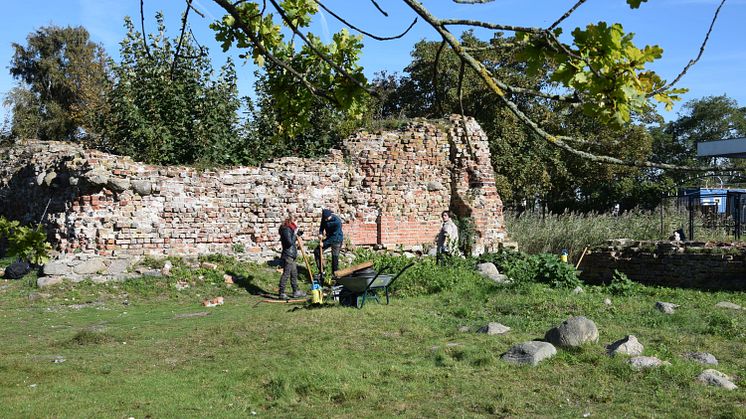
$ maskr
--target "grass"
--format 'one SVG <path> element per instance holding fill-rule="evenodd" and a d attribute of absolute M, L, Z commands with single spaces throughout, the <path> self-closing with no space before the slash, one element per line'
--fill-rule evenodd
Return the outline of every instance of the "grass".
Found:
<path fill-rule="evenodd" d="M 637 240 L 667 240 L 674 230 L 681 228 L 688 232 L 688 213 L 684 208 L 678 209 L 672 206 L 666 208 L 661 235 L 661 218 L 659 210 L 649 211 L 629 211 L 616 216 L 606 213 L 581 213 L 547 214 L 543 216 L 537 212 L 525 212 L 518 216 L 512 212 L 505 212 L 505 222 L 511 239 L 517 242 L 521 250 L 529 254 L 548 253 L 559 254 L 562 249 L 567 249 L 571 260 L 577 261 L 586 246 L 592 247 L 602 244 L 609 239 L 630 238 Z M 710 229 L 703 227 L 706 221 L 699 215 L 695 220 L 695 232 L 697 241 L 733 241 L 725 230 Z"/>
<path fill-rule="evenodd" d="M 191 270 L 175 262 L 174 275 L 193 284 L 188 290 L 176 291 L 173 278 L 146 277 L 121 283 L 95 284 L 86 281 L 42 290 L 32 288 L 26 280 L 0 282 L 0 336 L 4 336 L 0 361 L 0 392 L 4 415 L 12 417 L 217 417 L 237 416 L 350 417 L 431 416 L 591 417 L 746 417 L 746 312 L 713 308 L 715 303 L 725 300 L 746 306 L 746 294 L 642 287 L 629 297 L 612 296 L 613 306 L 603 305 L 608 289 L 588 286 L 582 295 L 538 285 L 500 287 L 478 279 L 461 267 L 462 279 L 434 294 L 393 298 L 391 306 L 368 304 L 361 310 L 331 305 L 315 309 L 279 304 L 263 304 L 245 289 L 273 291 L 280 275 L 276 271 L 219 257 L 211 259 L 243 278 L 242 287 L 228 288 L 205 270 Z M 542 337 L 546 330 L 572 315 L 583 315 L 597 322 L 601 341 L 577 350 L 560 350 L 557 356 L 534 367 L 517 367 L 501 362 L 500 357 L 512 344 Z M 645 354 L 669 360 L 672 366 L 651 371 L 635 372 L 621 359 L 606 357 L 603 345 L 633 333 L 645 346 Z M 686 351 L 710 351 L 721 361 L 718 370 L 737 377 L 738 390 L 730 392 L 698 384 L 694 378 L 705 368 L 680 357 Z M 514 329 L 503 337 L 459 332 L 463 324 L 474 330 L 491 321 L 498 321 Z M 658 299 L 682 304 L 674 315 L 662 315 L 652 307 Z M 198 305 L 203 298 L 225 295 L 225 305 L 207 309 Z"/>

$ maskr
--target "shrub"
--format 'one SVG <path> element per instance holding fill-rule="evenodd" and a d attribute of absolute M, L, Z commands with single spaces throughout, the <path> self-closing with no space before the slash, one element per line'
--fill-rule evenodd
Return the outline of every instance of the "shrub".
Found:
<path fill-rule="evenodd" d="M 529 255 L 523 252 L 509 251 L 501 251 L 497 253 L 483 255 L 478 259 L 482 262 L 493 262 L 498 269 L 518 284 L 534 282 L 546 283 L 554 287 L 574 287 L 582 284 L 574 267 L 570 264 L 562 262 L 556 255 L 550 254 Z"/>
<path fill-rule="evenodd" d="M 49 253 L 51 250 L 51 246 L 46 240 L 46 233 L 38 229 L 32 229 L 26 226 L 22 226 L 16 221 L 10 221 L 0 216 L 0 238 L 7 238 L 8 246 L 7 256 L 16 257 L 34 264 L 39 265 L 45 263 L 49 258 Z"/>
<path fill-rule="evenodd" d="M 605 287 L 608 292 L 614 295 L 628 296 L 634 293 L 639 289 L 640 285 L 633 281 L 624 273 L 614 269 L 614 272 L 611 283 Z"/>

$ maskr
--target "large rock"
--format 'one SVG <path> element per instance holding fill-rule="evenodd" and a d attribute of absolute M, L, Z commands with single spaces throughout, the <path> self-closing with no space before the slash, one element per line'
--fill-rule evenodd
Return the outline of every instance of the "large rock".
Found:
<path fill-rule="evenodd" d="M 130 181 L 126 179 L 115 177 L 109 179 L 107 186 L 113 191 L 118 192 L 122 192 L 130 188 Z"/>
<path fill-rule="evenodd" d="M 43 288 L 59 284 L 63 282 L 63 278 L 59 276 L 46 276 L 42 277 L 37 278 L 37 287 L 39 288 Z"/>
<path fill-rule="evenodd" d="M 628 362 L 634 370 L 641 370 L 646 369 L 655 368 L 666 365 L 672 365 L 667 361 L 662 361 L 656 357 L 640 356 L 631 358 Z"/>
<path fill-rule="evenodd" d="M 496 322 L 491 322 L 478 330 L 478 333 L 485 333 L 489 335 L 499 335 L 504 334 L 511 330 L 511 328 Z"/>
<path fill-rule="evenodd" d="M 607 346 L 607 350 L 610 355 L 614 356 L 620 354 L 625 355 L 636 356 L 641 355 L 644 349 L 643 345 L 642 345 L 634 335 L 629 335 L 624 338 L 614 342 Z"/>
<path fill-rule="evenodd" d="M 543 360 L 551 357 L 556 354 L 556 348 L 550 343 L 538 341 L 530 341 L 514 345 L 506 353 L 502 355 L 502 359 L 508 363 L 517 364 L 525 364 L 536 365 Z"/>
<path fill-rule="evenodd" d="M 718 365 L 718 360 L 712 354 L 705 352 L 688 352 L 684 354 L 684 358 L 693 361 L 703 364 L 708 365 Z"/>
<path fill-rule="evenodd" d="M 43 270 L 43 275 L 48 276 L 68 275 L 72 273 L 72 269 L 65 262 L 61 261 L 54 261 L 48 263 L 44 265 Z"/>
<path fill-rule="evenodd" d="M 672 314 L 676 311 L 674 310 L 679 307 L 679 305 L 667 302 L 663 302 L 659 301 L 655 303 L 655 308 L 662 312 L 666 314 Z"/>
<path fill-rule="evenodd" d="M 91 258 L 93 259 L 86 260 L 78 264 L 73 267 L 73 272 L 80 275 L 87 275 L 94 274 L 105 271 L 107 267 L 103 260 L 100 258 Z"/>
<path fill-rule="evenodd" d="M 737 304 L 725 301 L 721 301 L 716 304 L 715 307 L 722 308 L 724 308 L 736 310 L 741 310 L 744 308 L 743 307 Z"/>
<path fill-rule="evenodd" d="M 505 283 L 509 282 L 507 276 L 500 274 L 496 266 L 493 263 L 488 262 L 484 263 L 477 264 L 477 270 L 481 275 L 498 283 Z"/>
<path fill-rule="evenodd" d="M 130 260 L 126 259 L 113 259 L 109 264 L 106 271 L 107 275 L 114 275 L 114 276 L 122 274 L 126 272 L 130 265 Z"/>
<path fill-rule="evenodd" d="M 135 180 L 131 182 L 132 189 L 138 194 L 142 196 L 150 195 L 153 191 L 151 182 L 142 180 Z"/>
<path fill-rule="evenodd" d="M 83 177 L 91 184 L 99 186 L 105 186 L 109 181 L 111 175 L 109 171 L 101 167 L 97 167 L 83 174 Z"/>
<path fill-rule="evenodd" d="M 598 329 L 593 321 L 582 316 L 577 316 L 568 319 L 558 326 L 553 328 L 546 332 L 545 336 L 545 340 L 557 346 L 564 347 L 577 347 L 589 342 L 598 342 Z"/>
<path fill-rule="evenodd" d="M 698 381 L 706 384 L 724 388 L 729 390 L 733 390 L 738 388 L 730 379 L 727 375 L 713 369 L 707 369 L 700 374 L 697 378 Z"/>

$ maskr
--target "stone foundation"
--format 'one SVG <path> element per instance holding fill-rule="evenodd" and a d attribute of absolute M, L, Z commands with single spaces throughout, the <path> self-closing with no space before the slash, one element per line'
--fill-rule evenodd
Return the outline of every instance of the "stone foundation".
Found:
<path fill-rule="evenodd" d="M 731 290 L 746 291 L 746 245 L 729 243 L 653 241 L 637 241 L 626 239 L 608 241 L 607 245 L 595 249 L 585 256 L 580 267 L 582 271 L 581 277 L 585 282 L 593 284 L 610 283 L 615 269 L 624 273 L 632 280 L 648 285 L 654 285 L 719 290 Z"/>
<path fill-rule="evenodd" d="M 449 209 L 459 216 L 472 216 L 476 226 L 476 252 L 494 251 L 506 236 L 503 222 L 502 203 L 496 192 L 487 139 L 476 121 L 455 116 L 442 123 L 414 122 L 401 131 L 377 133 L 361 132 L 345 141 L 341 150 L 333 150 L 323 159 L 282 158 L 259 166 L 204 171 L 187 167 L 160 167 L 135 162 L 128 158 L 85 149 L 72 143 L 23 141 L 0 153 L 0 215 L 27 223 L 38 223 L 49 201 L 49 207 L 43 223 L 60 259 L 80 260 L 89 254 L 114 259 L 145 255 L 160 256 L 223 253 L 260 260 L 274 258 L 279 247 L 278 228 L 286 214 L 294 214 L 310 240 L 317 233 L 321 209 L 327 207 L 342 217 L 348 245 L 411 248 L 432 245 L 440 227 L 440 212 Z"/>

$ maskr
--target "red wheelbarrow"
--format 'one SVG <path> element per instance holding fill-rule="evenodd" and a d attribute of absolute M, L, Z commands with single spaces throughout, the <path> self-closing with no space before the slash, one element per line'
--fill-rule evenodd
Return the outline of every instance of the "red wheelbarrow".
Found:
<path fill-rule="evenodd" d="M 384 292 L 386 299 L 386 304 L 389 304 L 390 298 L 390 289 L 395 280 L 401 276 L 404 272 L 416 263 L 412 262 L 407 265 L 394 275 L 383 273 L 391 268 L 387 266 L 378 271 L 372 267 L 372 263 L 367 263 L 356 266 L 361 268 L 352 267 L 344 272 L 337 272 L 335 295 L 339 298 L 340 304 L 348 306 L 354 306 L 360 309 L 364 306 L 367 300 L 372 299 L 381 302 L 377 293 Z"/>

